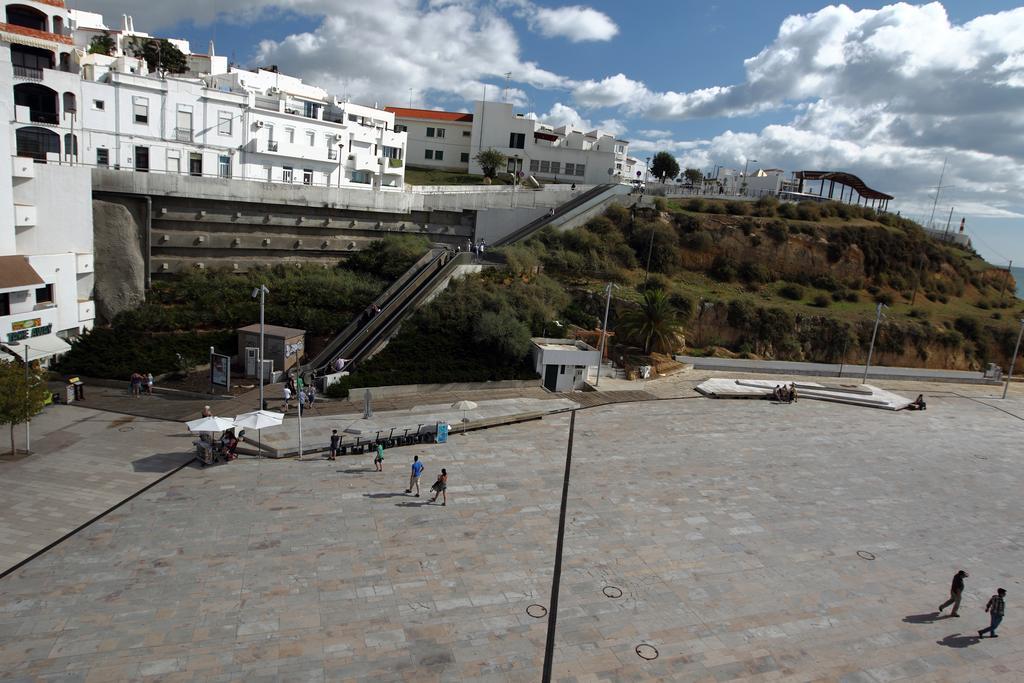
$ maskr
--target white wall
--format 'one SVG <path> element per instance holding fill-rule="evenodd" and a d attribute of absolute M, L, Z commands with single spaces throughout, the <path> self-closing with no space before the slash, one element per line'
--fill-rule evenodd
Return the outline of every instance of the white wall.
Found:
<path fill-rule="evenodd" d="M 14 119 L 13 76 L 9 49 L 0 48 L 0 255 L 15 254 L 15 225 L 12 184 L 12 154 L 15 145 L 14 130 L 9 122 Z"/>
<path fill-rule="evenodd" d="M 407 126 L 408 146 L 408 162 L 412 167 L 433 168 L 468 172 L 470 166 L 472 122 L 435 121 L 416 118 L 396 117 L 396 124 Z M 433 152 L 433 159 L 426 159 L 426 149 Z M 436 159 L 437 150 L 444 154 L 441 160 Z M 428 137 L 427 128 L 433 129 L 434 136 Z M 444 131 L 443 138 L 436 135 L 439 129 Z"/>

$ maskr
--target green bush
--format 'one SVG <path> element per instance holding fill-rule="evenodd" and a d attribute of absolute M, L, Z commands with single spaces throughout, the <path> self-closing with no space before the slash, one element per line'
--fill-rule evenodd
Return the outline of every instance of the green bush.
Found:
<path fill-rule="evenodd" d="M 795 219 L 799 217 L 797 206 L 794 203 L 784 202 L 779 205 L 776 211 L 777 215 L 782 218 L 789 219 Z"/>
<path fill-rule="evenodd" d="M 403 274 L 430 249 L 429 240 L 423 235 L 391 235 L 382 239 L 373 241 L 365 248 L 350 255 L 341 265 L 345 268 L 354 272 L 370 274 L 393 281 Z"/>
<path fill-rule="evenodd" d="M 702 213 L 705 211 L 707 202 L 700 198 L 690 198 L 685 204 L 685 208 L 689 211 L 697 213 Z"/>
<path fill-rule="evenodd" d="M 725 203 L 726 212 L 730 215 L 744 216 L 748 214 L 749 210 L 748 203 L 740 201 L 730 201 Z"/>
<path fill-rule="evenodd" d="M 698 252 L 706 252 L 711 250 L 714 245 L 714 241 L 711 235 L 706 231 L 701 230 L 697 232 L 691 233 L 684 236 L 682 242 L 684 247 L 690 250 Z"/>
<path fill-rule="evenodd" d="M 662 197 L 655 197 L 653 202 L 656 210 L 660 212 L 664 212 L 668 211 L 668 205 L 666 200 Z"/>
<path fill-rule="evenodd" d="M 831 303 L 831 299 L 828 295 L 824 294 L 819 294 L 814 297 L 813 301 L 813 305 L 820 308 L 827 308 Z"/>
<path fill-rule="evenodd" d="M 754 203 L 752 213 L 757 216 L 764 217 L 775 217 L 780 203 L 775 197 L 765 195 L 759 198 Z"/>
<path fill-rule="evenodd" d="M 753 284 L 765 283 L 771 281 L 771 276 L 766 267 L 759 263 L 748 261 L 741 264 L 738 269 L 738 276 L 744 283 Z"/>
<path fill-rule="evenodd" d="M 780 244 L 787 241 L 789 233 L 789 227 L 785 221 L 776 219 L 767 224 L 764 231 L 767 236 L 775 242 Z M 788 203 L 783 206 L 791 206 Z"/>
<path fill-rule="evenodd" d="M 804 292 L 803 288 L 795 284 L 789 283 L 781 286 L 778 291 L 778 294 L 784 298 L 795 301 L 799 301 L 803 299 Z"/>
<path fill-rule="evenodd" d="M 894 302 L 894 298 L 892 294 L 888 292 L 880 292 L 874 296 L 874 301 L 888 306 L 892 306 Z"/>
<path fill-rule="evenodd" d="M 708 272 L 711 277 L 721 282 L 733 282 L 737 277 L 738 273 L 735 261 L 729 257 L 724 255 L 718 255 L 714 259 Z"/>

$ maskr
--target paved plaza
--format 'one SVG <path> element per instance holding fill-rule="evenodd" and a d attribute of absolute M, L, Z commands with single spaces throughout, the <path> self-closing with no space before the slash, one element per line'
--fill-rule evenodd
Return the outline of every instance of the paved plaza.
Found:
<path fill-rule="evenodd" d="M 1024 678 L 1023 608 L 1024 512 L 1020 505 L 1024 400 L 972 400 L 949 391 L 931 396 L 927 413 L 892 412 L 808 401 L 796 404 L 692 398 L 611 405 L 578 411 L 555 658 L 555 680 L 814 681 L 883 682 L 895 680 L 1018 681 Z M 187 467 L 0 582 L 0 671 L 2 680 L 420 681 L 537 681 L 540 677 L 547 620 L 528 615 L 528 606 L 548 603 L 569 416 L 562 414 L 538 421 L 457 435 L 448 443 L 389 450 L 383 473 L 374 473 L 369 456 L 348 456 L 337 461 L 245 460 L 206 470 Z M 998 640 L 977 640 L 985 600 L 999 585 L 1008 589 L 1007 615 Z M 933 614 L 961 566 L 971 572 L 959 620 Z M 412 454 L 427 463 L 421 498 L 403 495 Z M 442 466 L 450 475 L 448 506 L 426 504 L 427 489 Z M 670 384 L 651 382 L 649 391 L 670 393 Z"/>

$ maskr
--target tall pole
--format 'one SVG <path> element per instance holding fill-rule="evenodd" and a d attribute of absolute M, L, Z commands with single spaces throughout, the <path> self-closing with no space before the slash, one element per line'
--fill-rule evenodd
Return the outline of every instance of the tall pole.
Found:
<path fill-rule="evenodd" d="M 885 305 L 878 302 L 876 310 L 876 319 L 869 349 L 869 353 L 865 367 L 862 384 L 866 384 L 868 373 L 870 366 L 873 353 L 873 349 L 875 342 L 880 320 L 882 315 L 882 309 Z"/>
<path fill-rule="evenodd" d="M 944 236 L 948 235 L 952 217 L 955 207 L 951 207 L 949 215 L 947 219 L 947 223 L 944 232 Z"/>
<path fill-rule="evenodd" d="M 24 358 L 25 372 L 26 400 L 26 406 L 29 400 L 30 362 L 29 357 L 30 349 L 28 344 L 26 342 Z M 26 420 L 26 452 L 31 452 L 30 441 L 30 426 L 31 420 L 30 417 Z"/>
<path fill-rule="evenodd" d="M 259 386 L 259 410 L 263 410 L 265 405 L 264 396 L 264 363 L 265 343 L 264 339 L 265 325 L 265 294 L 269 292 L 266 286 L 261 283 L 257 290 L 259 295 L 259 343 L 258 364 Z"/>
<path fill-rule="evenodd" d="M 654 227 L 656 223 L 652 221 L 651 226 L 651 230 L 649 243 L 649 247 L 646 264 L 645 273 L 645 285 L 649 279 L 650 264 L 652 255 L 653 243 L 655 232 Z"/>
<path fill-rule="evenodd" d="M 565 525 L 573 443 L 576 409 L 571 412 L 560 512 L 550 599 L 548 614 L 548 624 L 542 678 L 542 683 L 549 683 L 552 679 L 552 672 L 558 605 Z"/>
<path fill-rule="evenodd" d="M 604 315 L 604 320 L 601 333 L 597 379 L 595 382 L 595 387 L 599 386 L 601 368 L 603 364 L 603 358 L 607 334 L 607 328 L 610 305 L 610 300 L 613 284 L 609 282 L 606 287 L 606 309 Z"/>
<path fill-rule="evenodd" d="M 929 229 L 934 229 L 933 221 L 939 197 L 942 187 L 942 182 L 944 178 L 944 172 L 948 158 L 944 160 L 938 185 L 936 188 L 936 194 L 934 199 L 928 226 Z"/>
<path fill-rule="evenodd" d="M 1024 319 L 1020 319 L 1021 327 L 1019 332 L 1009 370 L 1003 392 L 1002 398 L 1006 400 L 1009 385 L 1013 374 L 1014 368 L 1022 338 L 1024 335 Z"/>
<path fill-rule="evenodd" d="M 303 455 L 302 425 L 302 405 L 303 403 L 301 395 L 298 399 L 298 459 L 302 461 Z"/>

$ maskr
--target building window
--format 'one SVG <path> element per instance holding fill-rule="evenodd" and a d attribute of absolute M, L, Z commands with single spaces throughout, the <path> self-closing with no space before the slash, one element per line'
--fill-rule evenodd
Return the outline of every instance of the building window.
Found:
<path fill-rule="evenodd" d="M 463 163 L 468 163 L 470 159 L 470 157 L 469 153 L 464 152 L 460 154 L 460 162 Z"/>
<path fill-rule="evenodd" d="M 218 113 L 218 134 L 223 135 L 232 135 L 232 116 L 230 112 L 222 111 Z"/>
<path fill-rule="evenodd" d="M 540 163 L 540 173 L 550 173 L 550 162 L 547 160 L 541 160 Z"/>
<path fill-rule="evenodd" d="M 189 158 L 189 174 L 192 176 L 202 176 L 203 172 L 202 153 L 190 153 Z"/>
<path fill-rule="evenodd" d="M 426 137 L 431 137 L 429 138 L 435 137 L 435 128 L 431 127 L 427 127 L 426 130 Z"/>
<path fill-rule="evenodd" d="M 35 290 L 36 304 L 40 304 L 53 303 L 54 300 L 53 295 L 53 284 L 47 284 Z"/>
<path fill-rule="evenodd" d="M 10 293 L 2 293 L 0 296 L 0 316 L 5 316 L 10 315 Z"/>
<path fill-rule="evenodd" d="M 443 151 L 441 150 L 436 150 L 434 154 L 434 160 L 439 160 L 437 161 L 443 160 Z"/>
<path fill-rule="evenodd" d="M 436 133 L 436 137 L 440 138 L 444 138 L 445 136 L 445 129 L 441 128 L 437 128 Z"/>
<path fill-rule="evenodd" d="M 69 133 L 64 135 L 64 152 L 65 158 L 77 158 L 78 152 L 77 136 Z"/>
<path fill-rule="evenodd" d="M 313 169 L 303 169 L 303 185 L 313 185 Z"/>
<path fill-rule="evenodd" d="M 307 131 L 306 135 L 307 137 L 308 146 L 313 147 L 315 146 L 315 131 Z"/>
<path fill-rule="evenodd" d="M 585 172 L 585 164 L 576 164 L 575 171 L 575 176 L 580 177 L 584 176 Z"/>
<path fill-rule="evenodd" d="M 429 149 L 428 149 L 426 150 L 425 151 L 425 159 L 431 160 L 434 159 L 434 151 Z"/>
<path fill-rule="evenodd" d="M 352 183 L 366 184 L 370 184 L 371 180 L 369 172 L 365 171 L 353 171 L 352 178 Z"/>
<path fill-rule="evenodd" d="M 462 132 L 462 136 L 465 137 L 471 137 L 471 131 L 467 130 L 466 130 Z"/>
<path fill-rule="evenodd" d="M 395 123 L 394 130 L 397 133 L 407 132 L 408 128 L 406 125 L 396 124 Z"/>
<path fill-rule="evenodd" d="M 96 162 L 97 166 L 105 167 L 109 167 L 109 150 L 104 148 L 98 148 L 96 151 Z"/>
<path fill-rule="evenodd" d="M 181 172 L 181 164 L 180 151 L 176 150 L 168 150 L 167 155 L 167 169 L 168 173 L 174 173 L 176 174 Z"/>
<path fill-rule="evenodd" d="M 285 128 L 285 138 L 288 143 L 294 143 L 295 139 L 295 129 L 290 127 Z"/>
<path fill-rule="evenodd" d="M 93 108 L 98 111 L 105 111 L 105 100 L 93 100 Z"/>
<path fill-rule="evenodd" d="M 316 103 L 310 102 L 304 102 L 304 117 L 315 119 L 319 118 L 319 113 L 320 105 Z"/>
<path fill-rule="evenodd" d="M 231 178 L 231 157 L 227 155 L 220 155 L 218 158 L 218 176 L 224 178 Z"/>
<path fill-rule="evenodd" d="M 539 170 L 539 162 L 540 161 L 531 159 L 530 161 L 529 170 L 532 172 L 538 172 Z"/>
<path fill-rule="evenodd" d="M 525 133 L 513 133 L 515 132 L 511 133 L 510 132 L 509 145 L 510 148 L 519 149 L 525 149 Z"/>
<path fill-rule="evenodd" d="M 560 173 L 561 167 L 561 162 L 552 161 L 550 167 L 550 172 L 556 175 Z"/>
<path fill-rule="evenodd" d="M 293 183 L 293 167 L 283 166 L 282 178 L 283 182 L 288 183 Z"/>
<path fill-rule="evenodd" d="M 134 122 L 144 124 L 148 123 L 148 98 L 136 96 L 133 99 Z"/>
<path fill-rule="evenodd" d="M 565 163 L 565 174 L 569 176 L 575 175 L 575 170 L 574 172 L 575 165 L 572 163 Z"/>
<path fill-rule="evenodd" d="M 401 148 L 388 146 L 384 145 L 382 149 L 382 157 L 390 159 L 401 159 Z"/>
<path fill-rule="evenodd" d="M 137 146 L 134 149 L 134 167 L 137 172 L 148 172 L 149 168 L 149 147 Z"/>

